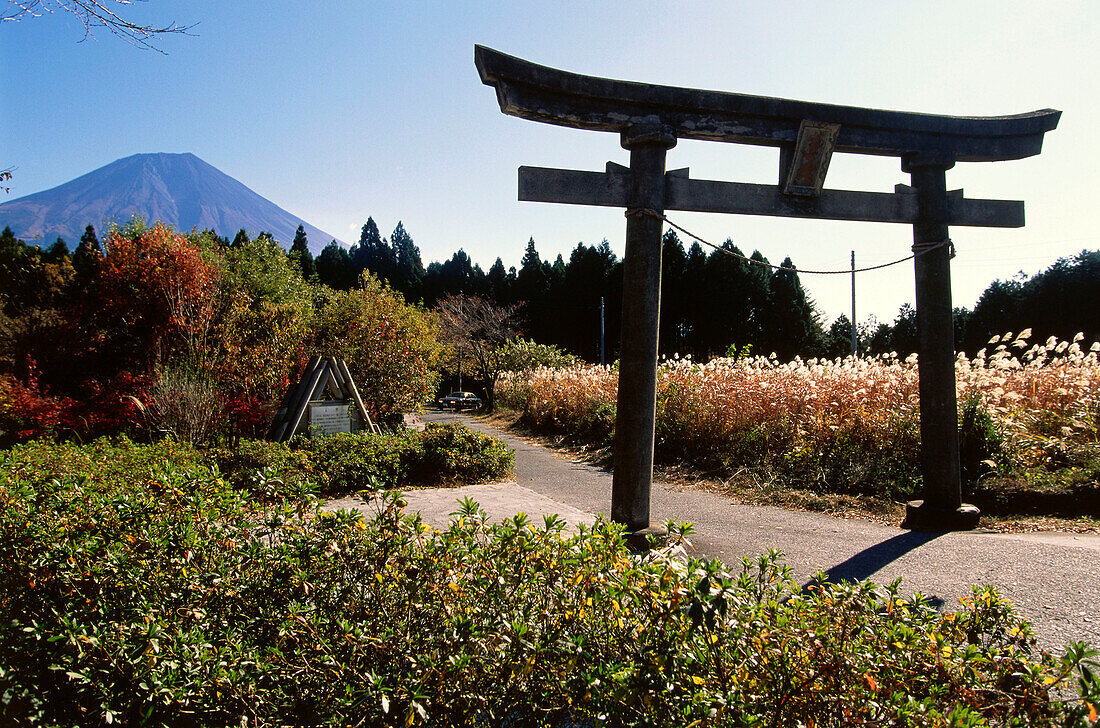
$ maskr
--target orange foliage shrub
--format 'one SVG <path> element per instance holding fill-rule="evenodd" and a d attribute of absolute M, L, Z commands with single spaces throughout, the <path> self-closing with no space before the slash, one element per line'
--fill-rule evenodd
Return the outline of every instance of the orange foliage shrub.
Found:
<path fill-rule="evenodd" d="M 104 253 L 86 308 L 86 330 L 91 348 L 108 358 L 103 367 L 110 371 L 126 370 L 148 372 L 158 360 L 182 357 L 199 364 L 208 348 L 208 337 L 214 316 L 218 277 L 217 270 L 204 259 L 200 250 L 185 236 L 160 223 L 150 227 L 132 223 L 125 227 L 113 227 L 103 244 Z"/>

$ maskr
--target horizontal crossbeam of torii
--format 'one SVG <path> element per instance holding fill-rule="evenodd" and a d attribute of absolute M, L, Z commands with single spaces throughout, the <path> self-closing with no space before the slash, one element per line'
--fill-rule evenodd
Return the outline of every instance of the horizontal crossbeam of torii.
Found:
<path fill-rule="evenodd" d="M 948 226 L 1021 227 L 1025 221 L 1022 201 L 970 199 L 946 189 L 946 171 L 956 163 L 1014 160 L 1039 154 L 1045 133 L 1056 128 L 1061 112 L 1047 109 L 1012 116 L 958 117 L 852 107 L 605 79 L 548 68 L 477 45 L 474 60 L 482 81 L 495 88 L 502 113 L 571 128 L 620 133 L 622 146 L 630 151 L 630 167 L 609 163 L 603 173 L 527 167 L 519 168 L 520 200 L 625 207 L 627 215 L 622 334 L 611 517 L 637 533 L 649 527 L 649 497 L 652 475 L 663 212 L 677 210 L 913 224 L 920 382 L 923 500 L 908 504 L 906 526 L 942 530 L 974 527 L 978 510 L 961 502 L 948 237 Z M 778 147 L 779 184 L 767 185 L 690 179 L 687 170 L 665 171 L 666 152 L 681 138 Z M 824 189 L 825 177 L 834 152 L 899 157 L 912 186 L 898 185 L 892 193 Z"/>

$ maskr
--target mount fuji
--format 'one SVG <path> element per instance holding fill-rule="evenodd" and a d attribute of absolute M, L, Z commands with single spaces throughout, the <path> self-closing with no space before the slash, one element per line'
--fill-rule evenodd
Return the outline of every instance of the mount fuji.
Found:
<path fill-rule="evenodd" d="M 299 223 L 304 227 L 311 252 L 316 255 L 335 237 L 293 215 L 191 153 L 151 153 L 125 157 L 54 188 L 0 204 L 0 229 L 8 225 L 16 237 L 48 247 L 60 235 L 73 250 L 87 225 L 91 224 L 102 234 L 112 222 L 125 223 L 137 214 L 150 223 L 161 221 L 183 232 L 211 229 L 220 235 L 231 238 L 242 228 L 252 237 L 266 231 L 285 247 L 289 247 Z"/>

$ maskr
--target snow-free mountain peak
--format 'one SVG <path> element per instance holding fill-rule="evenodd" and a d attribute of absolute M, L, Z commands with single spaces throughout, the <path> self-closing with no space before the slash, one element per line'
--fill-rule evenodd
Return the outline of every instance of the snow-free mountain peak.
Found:
<path fill-rule="evenodd" d="M 148 153 L 125 157 L 54 188 L 0 204 L 0 229 L 8 225 L 16 236 L 28 242 L 37 240 L 48 246 L 60 235 L 72 249 L 89 223 L 102 232 L 113 222 L 124 223 L 137 214 L 149 222 L 162 221 L 181 231 L 212 229 L 221 235 L 231 238 L 242 228 L 252 237 L 266 230 L 285 247 L 289 247 L 299 223 L 305 228 L 311 251 L 316 254 L 335 238 L 275 204 L 191 153 Z"/>

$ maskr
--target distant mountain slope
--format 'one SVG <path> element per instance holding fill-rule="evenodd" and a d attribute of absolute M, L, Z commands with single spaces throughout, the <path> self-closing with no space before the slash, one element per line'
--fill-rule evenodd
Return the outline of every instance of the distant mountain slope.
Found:
<path fill-rule="evenodd" d="M 162 221 L 181 231 L 213 229 L 221 235 L 231 238 L 243 227 L 252 237 L 265 230 L 285 247 L 289 247 L 299 223 L 305 227 L 311 251 L 316 254 L 335 237 L 303 221 L 192 154 L 135 154 L 114 162 L 57 187 L 0 204 L 0 229 L 9 225 L 16 236 L 28 242 L 39 240 L 48 245 L 60 236 L 74 249 L 87 224 L 92 224 L 100 234 L 113 222 L 124 223 L 137 214 L 149 222 Z"/>

